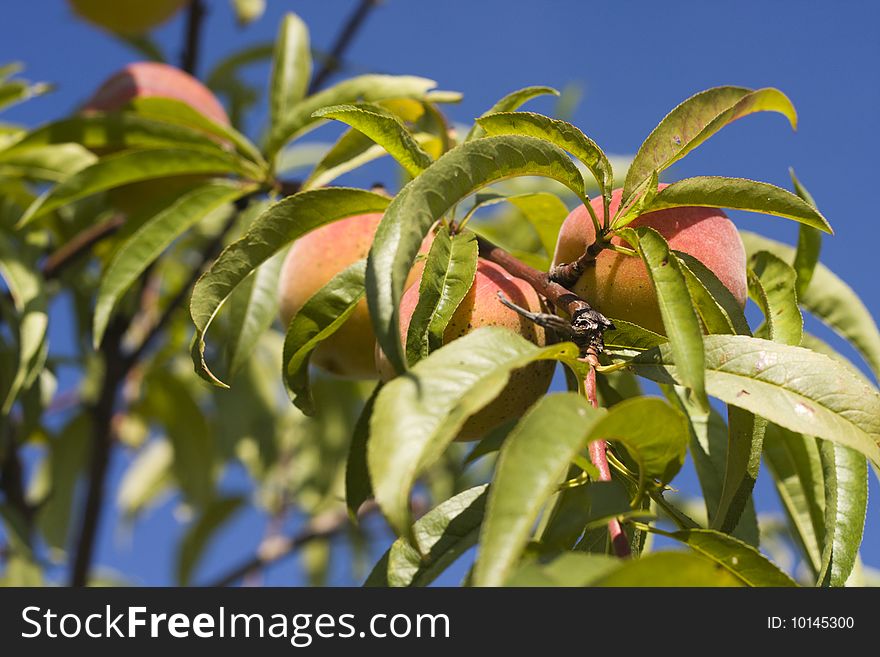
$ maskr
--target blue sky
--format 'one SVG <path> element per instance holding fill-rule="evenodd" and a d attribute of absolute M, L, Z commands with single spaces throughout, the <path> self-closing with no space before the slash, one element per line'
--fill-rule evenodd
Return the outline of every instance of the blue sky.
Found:
<path fill-rule="evenodd" d="M 801 117 L 797 133 L 778 115 L 755 115 L 733 124 L 676 166 L 671 177 L 722 175 L 749 177 L 788 187 L 788 167 L 793 165 L 837 233 L 824 241 L 822 260 L 848 282 L 875 313 L 880 307 L 876 245 L 880 239 L 880 228 L 870 196 L 877 173 L 875 155 L 880 148 L 876 122 L 880 98 L 880 41 L 876 36 L 880 5 L 869 0 L 716 2 L 675 0 L 663 3 L 628 0 L 615 1 L 388 0 L 374 12 L 348 54 L 354 69 L 429 76 L 442 87 L 464 92 L 464 102 L 448 110 L 456 121 L 469 122 L 505 93 L 525 85 L 544 84 L 559 88 L 577 82 L 585 95 L 572 120 L 610 153 L 632 153 L 655 125 L 675 104 L 701 89 L 724 84 L 780 87 L 793 101 Z M 57 83 L 57 92 L 4 113 L 3 120 L 35 125 L 72 111 L 105 78 L 138 55 L 116 41 L 76 20 L 63 0 L 9 3 L 4 9 L 4 35 L 0 42 L 0 62 L 23 60 L 28 77 Z M 296 1 L 270 0 L 263 19 L 243 30 L 236 27 L 225 0 L 210 0 L 200 73 L 234 49 L 272 39 L 281 15 L 290 10 L 298 12 L 310 27 L 314 47 L 327 48 L 355 0 Z M 181 532 L 170 504 L 159 507 L 127 535 L 115 523 L 109 508 L 99 543 L 98 563 L 132 575 L 139 584 L 167 584 L 173 575 L 169 536 Z M 203 575 L 236 556 L 249 555 L 264 521 L 254 513 L 240 517 L 212 548 Z M 797 237 L 794 223 L 758 215 L 732 214 L 739 226 L 791 242 Z M 880 568 L 880 531 L 877 481 L 872 477 L 872 500 L 863 555 L 866 562 Z M 176 59 L 183 29 L 180 17 L 156 32 L 157 41 Z M 269 583 L 300 582 L 295 561 L 271 569 Z M 758 509 L 778 508 L 767 478 L 758 483 Z M 261 106 L 247 122 L 250 135 L 258 135 L 266 108 Z M 64 343 L 63 311 L 55 315 L 52 339 Z M 226 476 L 230 487 L 246 490 L 247 481 L 239 471 Z M 118 453 L 111 476 L 117 481 L 127 457 Z M 332 583 L 351 582 L 351 572 L 334 570 Z M 375 172 L 350 181 L 364 186 L 374 182 Z M 689 473 L 676 483 L 693 491 L 693 476 Z M 827 333 L 820 333 L 849 356 L 858 358 Z M 253 79 L 266 79 L 267 67 L 255 66 Z M 547 101 L 535 101 L 536 111 L 551 109 Z M 387 535 L 373 545 L 378 554 Z"/>

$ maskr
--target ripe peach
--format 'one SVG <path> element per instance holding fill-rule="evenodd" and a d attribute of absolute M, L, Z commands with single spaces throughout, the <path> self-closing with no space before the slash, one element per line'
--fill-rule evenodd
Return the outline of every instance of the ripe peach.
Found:
<path fill-rule="evenodd" d="M 370 213 L 346 218 L 318 228 L 295 241 L 284 261 L 279 279 L 280 314 L 285 327 L 307 301 L 337 274 L 360 259 L 367 257 L 382 213 Z M 362 299 L 346 322 L 331 336 L 322 342 L 312 355 L 311 362 L 328 372 L 349 378 L 376 379 L 377 375 L 374 353 L 376 340 L 369 314 L 366 300 Z M 411 284 L 419 279 L 424 264 L 416 263 L 406 283 Z M 423 243 L 422 252 L 427 251 L 432 239 L 431 234 Z"/>
<path fill-rule="evenodd" d="M 137 62 L 128 65 L 107 79 L 99 88 L 88 102 L 84 110 L 110 112 L 119 110 L 134 98 L 153 97 L 165 97 L 185 102 L 198 111 L 218 123 L 228 125 L 229 119 L 222 105 L 212 92 L 198 80 L 182 70 L 166 64 L 155 62 Z"/>
<path fill-rule="evenodd" d="M 536 344 L 543 346 L 546 340 L 544 330 L 501 303 L 498 297 L 499 291 L 515 304 L 534 312 L 540 312 L 542 308 L 540 297 L 528 283 L 511 275 L 500 266 L 488 260 L 479 259 L 473 285 L 453 315 L 444 333 L 444 344 L 462 336 L 475 329 L 486 326 L 498 326 L 507 328 Z M 514 371 L 507 385 L 492 402 L 467 420 L 456 440 L 465 441 L 479 439 L 492 429 L 506 421 L 519 416 L 547 391 L 553 375 L 554 362 L 540 361 Z M 408 328 L 419 297 L 419 285 L 412 285 L 403 295 L 400 305 L 400 331 L 405 343 Z M 386 380 L 394 375 L 393 367 L 382 352 L 377 349 L 377 364 L 381 377 Z"/>
<path fill-rule="evenodd" d="M 138 36 L 167 21 L 184 6 L 188 4 L 189 0 L 69 0 L 71 7 L 80 17 L 97 26 L 112 32 L 128 36 Z"/>
<path fill-rule="evenodd" d="M 747 296 L 746 265 L 743 243 L 733 223 L 721 209 L 702 207 L 667 208 L 640 216 L 630 226 L 648 226 L 658 231 L 668 242 L 672 249 L 684 252 L 698 259 L 713 272 L 744 307 Z M 632 322 L 658 333 L 665 334 L 655 292 L 648 272 L 641 259 L 605 249 L 597 257 L 594 265 L 589 267 L 571 290 L 586 299 L 599 311 L 610 318 Z M 559 234 L 553 264 L 567 263 L 577 259 L 595 239 L 595 230 L 586 208 L 582 205 L 573 210 L 564 222 Z M 610 213 L 614 214 L 621 203 L 622 189 L 613 191 Z M 601 221 L 602 213 L 602 198 L 592 199 L 592 205 Z M 612 244 L 626 244 L 618 237 L 613 237 Z"/>

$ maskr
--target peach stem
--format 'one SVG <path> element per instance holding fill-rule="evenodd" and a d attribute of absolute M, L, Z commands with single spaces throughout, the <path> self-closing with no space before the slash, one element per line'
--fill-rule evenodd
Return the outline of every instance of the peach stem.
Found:
<path fill-rule="evenodd" d="M 589 444 L 590 459 L 594 466 L 599 470 L 599 481 L 611 481 L 611 473 L 606 454 L 607 444 L 606 440 L 595 440 Z M 617 556 L 623 558 L 631 556 L 631 551 L 627 537 L 620 523 L 616 518 L 608 522 L 608 529 L 614 551 Z M 585 382 L 586 394 L 589 401 L 594 408 L 598 408 L 598 401 L 596 391 L 596 374 L 592 362 Z"/>

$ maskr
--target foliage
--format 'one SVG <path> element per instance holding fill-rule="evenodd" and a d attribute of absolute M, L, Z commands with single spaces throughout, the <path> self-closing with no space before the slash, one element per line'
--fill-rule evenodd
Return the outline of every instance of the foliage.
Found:
<path fill-rule="evenodd" d="M 533 86 L 507 95 L 463 131 L 452 131 L 439 105 L 459 99 L 423 77 L 363 74 L 310 93 L 313 68 L 308 29 L 293 13 L 283 21 L 274 47 L 232 54 L 208 76 L 211 87 L 229 97 L 234 121 L 251 102 L 237 69 L 272 53 L 266 140 L 256 143 L 233 127 L 219 126 L 178 100 L 140 99 L 113 113 L 69 116 L 33 129 L 0 126 L 0 272 L 8 292 L 0 299 L 0 484 L 0 517 L 7 537 L 5 583 L 41 583 L 44 557 L 68 565 L 77 551 L 82 514 L 72 489 L 87 476 L 102 427 L 132 457 L 115 500 L 130 522 L 170 495 L 194 518 L 177 548 L 179 583 L 201 582 L 198 565 L 212 539 L 249 503 L 280 520 L 335 518 L 334 533 L 351 516 L 350 546 L 361 555 L 367 530 L 356 514 L 380 511 L 398 537 L 366 579 L 368 585 L 423 586 L 476 545 L 475 565 L 466 583 L 477 585 L 845 585 L 855 572 L 865 519 L 868 466 L 880 467 L 880 392 L 851 363 L 803 330 L 803 310 L 842 334 L 878 374 L 880 331 L 852 289 L 818 261 L 822 235 L 832 228 L 796 177 L 793 191 L 740 178 L 693 177 L 656 190 L 662 172 L 734 120 L 755 112 L 776 111 L 796 126 L 795 108 L 780 90 L 721 87 L 698 93 L 667 114 L 629 163 L 620 209 L 607 214 L 619 162 L 568 121 L 520 110 L 522 103 L 555 89 Z M 546 269 L 569 206 L 602 195 L 605 216 L 592 216 L 606 244 L 616 235 L 645 263 L 658 297 L 666 336 L 617 320 L 594 372 L 604 409 L 589 404 L 591 366 L 571 341 L 539 347 L 502 328 L 482 328 L 444 345 L 444 330 L 474 281 L 479 239 L 490 238 L 528 265 Z M 726 289 L 696 258 L 674 251 L 657 231 L 629 224 L 644 212 L 686 206 L 725 207 L 796 221 L 801 230 L 797 248 L 747 233 L 749 293 L 764 319 L 752 327 Z M 276 320 L 280 259 L 294 240 L 333 221 L 369 212 L 384 212 L 368 257 L 335 274 L 284 327 Z M 377 386 L 325 376 L 309 364 L 312 352 L 341 327 L 365 298 L 378 342 L 399 375 Z M 569 392 L 551 392 L 477 444 L 469 456 L 454 439 L 467 419 L 495 399 L 517 369 L 539 360 L 558 362 L 572 382 Z M 763 461 L 781 498 L 789 535 L 806 569 L 786 573 L 764 555 L 751 493 Z M 329 185 L 339 176 L 387 154 L 398 164 L 404 184 L 395 195 Z M 668 493 L 690 450 L 704 494 L 705 518 L 693 519 Z M 49 309 L 61 298 L 70 299 L 76 355 L 66 363 L 47 344 Z M 424 237 L 434 232 L 405 348 L 397 308 Z M 284 177 L 291 162 L 307 151 L 303 136 L 330 120 L 347 126 L 335 144 L 311 158 L 297 184 Z M 181 182 L 133 212 L 119 206 L 116 191 L 154 180 Z M 0 71 L 0 108 L 49 90 L 14 78 L 17 67 Z M 250 499 L 223 490 L 222 475 L 233 463 L 245 467 L 254 485 Z M 72 410 L 58 411 L 57 372 L 72 365 L 79 374 Z M 12 475 L 29 445 L 45 452 L 26 488 Z M 619 521 L 636 559 L 618 561 L 606 526 Z M 612 482 L 601 481 L 588 446 L 607 439 Z M 239 20 L 246 24 L 262 12 L 262 3 L 236 2 Z M 681 545 L 681 551 L 654 550 L 646 537 L 657 534 Z M 638 380 L 657 382 L 665 396 L 645 395 Z M 85 239 L 80 258 L 65 258 L 65 246 Z M 310 576 L 319 582 L 329 566 L 317 558 Z"/>

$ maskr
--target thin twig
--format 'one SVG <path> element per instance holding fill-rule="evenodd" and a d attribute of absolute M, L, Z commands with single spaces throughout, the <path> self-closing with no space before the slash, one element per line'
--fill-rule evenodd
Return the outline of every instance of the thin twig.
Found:
<path fill-rule="evenodd" d="M 181 69 L 195 77 L 198 65 L 203 21 L 206 14 L 206 10 L 202 0 L 191 0 L 187 10 L 186 23 L 186 39 L 181 54 Z"/>
<path fill-rule="evenodd" d="M 314 76 L 309 87 L 308 93 L 311 94 L 320 89 L 331 75 L 339 70 L 344 55 L 357 33 L 363 25 L 370 12 L 379 4 L 381 0 L 361 0 L 340 31 L 334 44 L 324 60 L 321 67 Z"/>
<path fill-rule="evenodd" d="M 272 535 L 262 542 L 256 554 L 233 568 L 227 573 L 205 586 L 211 587 L 223 587 L 231 585 L 250 574 L 263 568 L 288 556 L 306 544 L 317 539 L 331 538 L 346 529 L 350 522 L 349 517 L 345 510 L 318 516 L 311 521 L 305 529 L 293 536 Z M 377 511 L 379 506 L 372 502 L 367 502 L 362 506 L 358 516 L 362 518 Z"/>
<path fill-rule="evenodd" d="M 45 280 L 57 278 L 64 269 L 73 263 L 100 241 L 113 234 L 121 227 L 125 220 L 124 215 L 118 214 L 108 220 L 85 229 L 48 256 L 41 267 L 41 271 Z"/>

